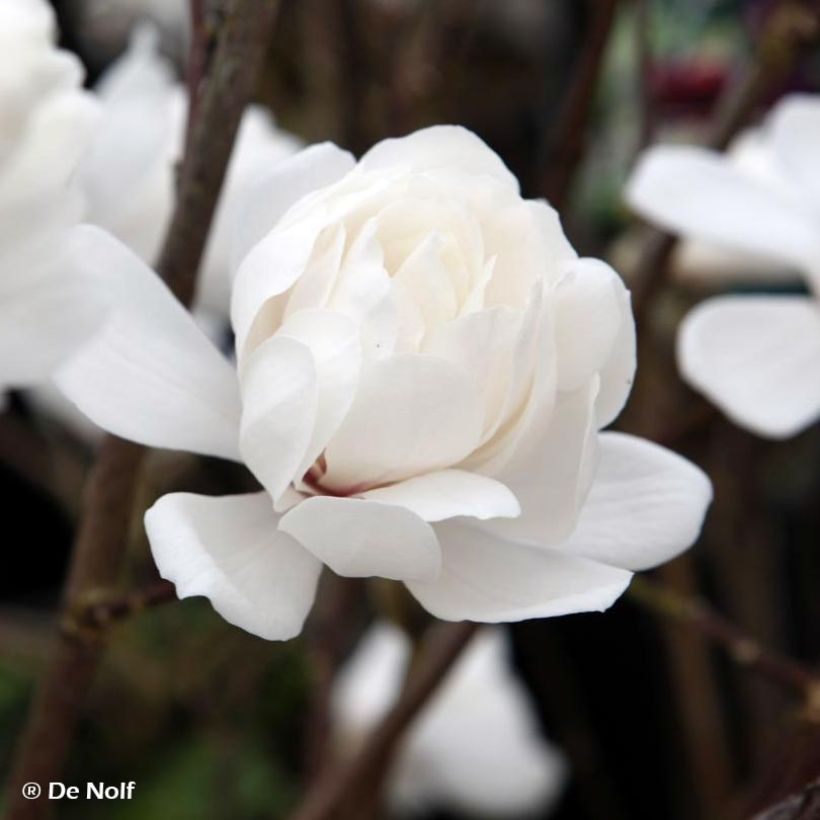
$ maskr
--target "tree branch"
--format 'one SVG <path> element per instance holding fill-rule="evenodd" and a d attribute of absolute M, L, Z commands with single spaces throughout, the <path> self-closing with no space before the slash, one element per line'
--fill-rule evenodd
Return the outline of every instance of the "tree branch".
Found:
<path fill-rule="evenodd" d="M 593 18 L 583 51 L 578 58 L 574 75 L 563 105 L 563 109 L 547 155 L 549 165 L 542 185 L 543 195 L 558 210 L 564 203 L 584 152 L 586 128 L 607 46 L 620 0 L 602 0 L 589 4 Z"/>
<path fill-rule="evenodd" d="M 278 4 L 270 0 L 230 0 L 219 35 L 211 70 L 206 79 L 179 180 L 178 200 L 157 269 L 180 300 L 188 306 L 193 298 L 197 272 L 242 113 L 254 89 Z M 19 744 L 8 787 L 7 820 L 38 820 L 50 816 L 53 805 L 46 799 L 25 800 L 21 787 L 28 782 L 46 783 L 60 778 L 82 706 L 103 650 L 102 642 L 84 640 L 77 634 L 62 634 L 32 705 L 27 725 Z M 80 600 L 91 591 L 108 588 L 115 584 L 122 568 L 133 507 L 146 450 L 140 446 L 109 435 L 104 442 L 88 480 L 82 516 L 65 593 L 65 613 L 72 613 Z"/>
<path fill-rule="evenodd" d="M 802 699 L 805 710 L 804 717 L 811 722 L 820 722 L 820 678 L 800 662 L 776 652 L 762 645 L 754 638 L 701 600 L 683 595 L 668 587 L 643 577 L 634 577 L 628 593 L 632 599 L 655 612 L 693 627 L 723 647 L 734 662 L 755 672 L 792 691 Z"/>
<path fill-rule="evenodd" d="M 407 676 L 404 689 L 398 701 L 375 730 L 371 733 L 358 753 L 349 763 L 328 768 L 314 783 L 301 804 L 291 816 L 291 820 L 326 820 L 343 817 L 356 817 L 356 798 L 374 789 L 383 778 L 406 728 L 441 683 L 446 674 L 476 631 L 477 624 L 465 622 L 456 624 L 440 624 L 433 627 L 424 642 L 419 659 L 412 667 Z"/>

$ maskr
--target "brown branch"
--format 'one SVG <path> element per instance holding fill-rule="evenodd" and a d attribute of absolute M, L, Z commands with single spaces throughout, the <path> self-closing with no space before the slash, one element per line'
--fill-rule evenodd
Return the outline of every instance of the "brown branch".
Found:
<path fill-rule="evenodd" d="M 759 641 L 702 601 L 679 593 L 669 587 L 642 577 L 635 577 L 628 592 L 632 599 L 655 612 L 695 628 L 725 649 L 732 660 L 739 665 L 747 668 L 792 691 L 802 698 L 805 709 L 805 719 L 811 722 L 820 722 L 820 678 L 801 663 L 762 645 Z"/>
<path fill-rule="evenodd" d="M 585 46 L 577 62 L 577 66 L 563 105 L 563 109 L 547 155 L 548 169 L 542 184 L 543 196 L 559 210 L 565 201 L 584 151 L 586 127 L 610 36 L 620 0 L 601 0 L 589 4 L 594 16 Z"/>
<path fill-rule="evenodd" d="M 62 631 L 69 637 L 78 637 L 82 639 L 100 637 L 105 629 L 117 622 L 138 614 L 148 609 L 177 599 L 175 585 L 168 581 L 160 580 L 141 589 L 137 589 L 123 594 L 117 593 L 113 594 L 106 590 L 88 590 L 76 601 L 73 609 L 65 614 L 61 626 Z"/>
<path fill-rule="evenodd" d="M 326 820 L 343 817 L 357 817 L 355 798 L 369 794 L 383 778 L 405 730 L 442 681 L 446 674 L 476 631 L 478 625 L 466 622 L 455 624 L 441 624 L 433 627 L 423 645 L 420 656 L 407 677 L 404 689 L 398 701 L 375 730 L 371 733 L 358 753 L 349 763 L 326 769 L 325 774 L 314 783 L 301 804 L 291 816 L 291 820 Z"/>
<path fill-rule="evenodd" d="M 798 60 L 820 35 L 820 11 L 796 0 L 782 0 L 769 17 L 752 63 L 743 71 L 739 80 L 728 88 L 721 98 L 705 146 L 721 152 L 748 122 L 758 105 L 772 93 L 794 67 Z M 643 325 L 648 306 L 659 289 L 678 239 L 676 235 L 657 229 L 649 229 L 644 240 L 644 248 L 630 278 L 633 310 L 640 329 Z"/>
<path fill-rule="evenodd" d="M 266 0 L 230 0 L 219 36 L 211 72 L 207 78 L 180 177 L 177 204 L 157 268 L 178 298 L 187 305 L 193 298 L 196 275 L 241 116 L 255 86 L 276 11 L 276 3 Z M 47 783 L 60 777 L 86 693 L 93 680 L 103 648 L 102 642 L 85 640 L 63 633 L 33 702 L 26 727 L 18 747 L 9 783 L 6 820 L 37 820 L 50 816 L 53 806 L 47 799 L 26 800 L 21 794 L 22 786 L 28 782 Z M 65 593 L 65 613 L 71 613 L 87 592 L 115 585 L 122 568 L 133 507 L 146 450 L 140 446 L 109 435 L 103 443 L 86 488 L 85 501 Z"/>

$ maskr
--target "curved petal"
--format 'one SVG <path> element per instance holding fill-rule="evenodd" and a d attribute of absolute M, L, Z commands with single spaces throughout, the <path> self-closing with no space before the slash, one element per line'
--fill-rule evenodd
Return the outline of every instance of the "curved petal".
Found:
<path fill-rule="evenodd" d="M 6 288 L 0 288 L 0 387 L 20 387 L 44 381 L 102 325 L 108 310 L 106 295 L 92 278 L 70 269 L 58 241 L 52 244 L 52 236 L 40 238 L 44 247 L 11 260 L 0 259 L 0 273 L 5 279 Z"/>
<path fill-rule="evenodd" d="M 315 363 L 309 347 L 296 340 L 285 336 L 277 336 L 269 339 L 252 353 L 243 372 L 241 389 L 243 402 L 239 446 L 244 462 L 276 501 L 294 478 L 300 478 L 297 473 L 311 440 L 315 425 L 319 390 Z"/>
<path fill-rule="evenodd" d="M 231 307 L 231 320 L 236 337 L 236 350 L 240 362 L 258 344 L 278 329 L 280 317 L 275 310 L 269 318 L 264 309 L 268 302 L 288 290 L 304 274 L 321 229 L 321 219 L 315 218 L 298 222 L 294 225 L 273 230 L 254 246 L 242 259 L 233 285 Z"/>
<path fill-rule="evenodd" d="M 820 234 L 810 209 L 803 207 L 777 189 L 745 175 L 719 155 L 697 148 L 661 146 L 650 149 L 644 154 L 627 185 L 626 200 L 638 213 L 672 231 L 784 261 L 803 270 L 811 270 L 820 252 Z"/>
<path fill-rule="evenodd" d="M 773 140 L 774 156 L 780 168 L 786 171 L 791 182 L 800 190 L 804 190 L 815 206 L 820 208 L 820 158 L 818 154 L 817 147 L 820 142 L 820 100 L 817 95 L 801 94 L 790 94 L 774 108 L 771 118 L 771 136 Z"/>
<path fill-rule="evenodd" d="M 322 564 L 288 535 L 277 529 L 277 518 L 265 493 L 220 497 L 209 497 L 176 492 L 161 498 L 146 512 L 145 523 L 153 555 L 161 575 L 175 584 L 180 598 L 201 595 L 208 597 L 215 610 L 227 621 L 265 639 L 286 640 L 299 634 L 313 602 Z"/>
<path fill-rule="evenodd" d="M 422 171 L 440 168 L 456 168 L 475 174 L 488 174 L 518 191 L 518 182 L 498 155 L 482 140 L 466 128 L 450 125 L 438 125 L 419 130 L 404 137 L 385 139 L 370 149 L 361 159 L 358 168 L 365 172 L 389 169 L 402 169 L 414 171 Z"/>
<path fill-rule="evenodd" d="M 82 273 L 95 279 L 98 288 L 112 298 L 113 310 L 103 329 L 60 369 L 55 379 L 59 387 L 92 421 L 112 433 L 150 446 L 184 450 L 238 460 L 239 394 L 235 370 L 197 326 L 189 313 L 179 304 L 161 280 L 134 253 L 108 234 L 87 225 L 74 230 L 72 262 Z"/>
<path fill-rule="evenodd" d="M 325 451 L 327 471 L 321 482 L 325 487 L 336 492 L 348 494 L 370 486 L 398 481 L 419 474 L 451 466 L 466 456 L 478 443 L 483 419 L 476 387 L 459 369 L 445 360 L 430 356 L 403 354 L 372 363 L 363 372 L 356 397 L 347 416 Z"/>
<path fill-rule="evenodd" d="M 625 288 L 619 291 L 619 305 L 621 316 L 620 328 L 608 358 L 600 372 L 600 387 L 596 402 L 596 412 L 599 429 L 607 426 L 615 420 L 628 400 L 634 380 L 637 363 L 637 345 L 635 321 L 632 312 L 630 293 Z"/>
<path fill-rule="evenodd" d="M 555 289 L 555 312 L 558 373 L 558 389 L 564 391 L 578 390 L 595 374 L 606 371 L 608 376 L 606 396 L 598 398 L 604 418 L 608 418 L 622 407 L 630 388 L 635 367 L 634 325 L 629 308 L 628 294 L 620 277 L 608 264 L 595 259 L 583 258 L 574 262 Z"/>
<path fill-rule="evenodd" d="M 636 571 L 650 568 L 673 558 L 692 545 L 699 535 L 704 517 L 712 498 L 712 488 L 708 477 L 695 465 L 671 451 L 643 439 L 619 433 L 600 434 L 600 463 L 590 492 L 580 516 L 578 526 L 566 543 L 558 548 L 614 566 Z"/>
<path fill-rule="evenodd" d="M 685 379 L 705 395 L 739 425 L 759 435 L 779 439 L 795 435 L 820 417 L 820 380 L 816 376 L 820 371 L 820 311 L 816 302 L 806 297 L 784 296 L 727 296 L 707 300 L 688 314 L 681 326 L 678 338 L 678 364 Z"/>
<path fill-rule="evenodd" d="M 235 271 L 249 251 L 274 228 L 278 221 L 291 206 L 305 195 L 331 184 L 353 169 L 355 162 L 353 155 L 328 142 L 310 146 L 288 158 L 279 162 L 243 193 L 241 202 L 236 202 L 231 253 L 232 267 Z"/>
<path fill-rule="evenodd" d="M 567 537 L 575 527 L 579 512 L 591 483 L 597 463 L 597 422 L 595 408 L 598 380 L 595 376 L 587 386 L 573 393 L 561 395 L 552 414 L 547 413 L 531 431 L 531 437 L 522 439 L 518 453 L 495 477 L 511 489 L 521 504 L 522 512 L 518 518 L 492 520 L 485 525 L 488 530 L 495 532 L 502 538 L 540 545 L 559 543 Z"/>
<path fill-rule="evenodd" d="M 287 512 L 280 521 L 279 528 L 292 536 L 339 575 L 350 577 L 365 577 L 376 576 L 398 580 L 435 578 L 440 568 L 441 559 L 439 545 L 432 527 L 415 514 L 402 507 L 365 499 L 316 496 L 302 502 Z"/>
<path fill-rule="evenodd" d="M 318 391 L 315 422 L 308 446 L 296 472 L 297 477 L 303 475 L 320 454 L 329 440 L 339 428 L 352 403 L 358 382 L 362 356 L 362 350 L 358 326 L 348 317 L 332 311 L 316 309 L 299 311 L 290 315 L 281 328 L 278 335 L 295 339 L 310 349 L 316 369 Z"/>
<path fill-rule="evenodd" d="M 441 544 L 442 570 L 437 579 L 431 582 L 407 582 L 408 589 L 430 613 L 445 620 L 469 620 L 483 622 L 505 622 L 607 609 L 625 590 L 631 578 L 630 572 L 556 550 L 526 546 L 504 541 L 486 530 L 460 521 L 449 521 L 436 524 L 435 529 Z"/>
<path fill-rule="evenodd" d="M 362 493 L 360 497 L 407 508 L 426 521 L 437 521 L 458 516 L 464 516 L 483 520 L 499 517 L 517 517 L 521 511 L 519 503 L 511 491 L 503 484 L 493 479 L 463 470 L 448 469 L 411 478 L 401 482 Z"/>

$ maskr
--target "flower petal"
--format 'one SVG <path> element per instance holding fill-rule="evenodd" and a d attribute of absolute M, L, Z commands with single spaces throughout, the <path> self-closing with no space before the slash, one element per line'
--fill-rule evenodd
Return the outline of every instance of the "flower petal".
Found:
<path fill-rule="evenodd" d="M 311 146 L 278 163 L 243 194 L 243 201 L 236 204 L 231 255 L 233 267 L 235 271 L 249 251 L 270 232 L 290 206 L 309 193 L 331 184 L 341 178 L 355 166 L 353 155 L 328 142 Z"/>
<path fill-rule="evenodd" d="M 482 520 L 498 517 L 516 517 L 521 511 L 517 499 L 505 485 L 493 479 L 463 470 L 448 469 L 422 475 L 401 482 L 362 493 L 363 498 L 401 506 L 412 511 L 426 521 L 437 521 L 458 516 L 466 516 Z"/>
<path fill-rule="evenodd" d="M 706 511 L 712 499 L 712 489 L 708 477 L 695 465 L 671 451 L 645 440 L 620 433 L 605 433 L 600 436 L 600 463 L 591 490 L 581 513 L 578 526 L 562 549 L 605 563 L 634 571 L 650 568 L 671 559 L 689 547 L 698 537 Z"/>
<path fill-rule="evenodd" d="M 418 130 L 404 137 L 385 139 L 374 146 L 361 158 L 358 168 L 366 172 L 390 169 L 405 169 L 411 171 L 425 171 L 440 168 L 456 168 L 475 174 L 489 174 L 518 191 L 518 183 L 499 156 L 475 134 L 460 126 L 438 125 Z"/>
<path fill-rule="evenodd" d="M 672 231 L 784 261 L 801 269 L 811 269 L 820 253 L 820 236 L 810 209 L 804 208 L 776 188 L 749 177 L 731 166 L 725 158 L 703 149 L 681 147 L 659 146 L 646 152 L 632 175 L 626 190 L 626 200 L 637 212 Z"/>
<path fill-rule="evenodd" d="M 435 529 L 441 544 L 442 570 L 437 579 L 431 582 L 407 582 L 408 589 L 430 613 L 445 620 L 468 620 L 484 622 L 504 622 L 555 616 L 577 612 L 605 610 L 624 592 L 631 578 L 631 572 L 547 548 L 531 547 L 504 541 L 482 527 L 472 526 L 460 521 L 448 521 L 436 524 Z"/>
<path fill-rule="evenodd" d="M 339 575 L 350 577 L 376 576 L 398 580 L 435 578 L 440 568 L 441 559 L 439 546 L 433 528 L 414 513 L 402 507 L 365 499 L 316 496 L 304 501 L 287 512 L 281 519 L 280 529 L 292 536 Z"/>
<path fill-rule="evenodd" d="M 219 497 L 209 497 L 176 492 L 161 498 L 146 512 L 145 523 L 153 555 L 161 575 L 175 584 L 180 598 L 201 595 L 208 597 L 216 611 L 229 622 L 265 639 L 286 640 L 299 634 L 313 602 L 322 564 L 288 535 L 278 530 L 276 517 L 266 493 Z"/>
<path fill-rule="evenodd" d="M 352 403 L 358 382 L 362 353 L 359 329 L 353 321 L 344 315 L 327 310 L 316 309 L 299 311 L 290 315 L 281 328 L 278 335 L 295 339 L 310 349 L 315 365 L 318 385 L 316 417 L 309 443 L 295 475 L 301 477 L 320 454 L 329 440 L 339 428 Z"/>
<path fill-rule="evenodd" d="M 494 477 L 510 488 L 521 504 L 522 514 L 515 519 L 499 519 L 487 522 L 486 528 L 503 538 L 538 545 L 547 545 L 563 541 L 572 531 L 592 480 L 597 462 L 597 422 L 595 408 L 598 381 L 596 376 L 586 387 L 573 393 L 560 395 L 553 412 L 536 421 L 528 436 L 523 437 L 514 458 Z"/>
<path fill-rule="evenodd" d="M 184 450 L 238 460 L 239 394 L 235 370 L 197 326 L 189 313 L 179 304 L 161 280 L 136 255 L 111 236 L 87 225 L 74 230 L 72 261 L 85 275 L 95 278 L 98 288 L 112 298 L 113 310 L 103 329 L 58 371 L 57 385 L 92 421 L 112 433 L 150 446 Z"/>
<path fill-rule="evenodd" d="M 42 247 L 25 251 L 12 259 L 0 258 L 0 270 L 6 287 L 0 289 L 0 387 L 19 387 L 43 381 L 102 325 L 108 308 L 105 295 L 91 278 L 71 269 L 57 240 L 52 244 L 53 236 L 41 237 Z M 25 273 L 25 277 L 16 274 Z"/>
<path fill-rule="evenodd" d="M 816 207 L 820 207 L 820 158 L 816 147 L 820 141 L 820 101 L 816 95 L 802 94 L 791 94 L 779 103 L 773 111 L 771 119 L 771 136 L 773 140 L 774 155 L 779 167 L 785 171 L 789 179 L 798 190 L 805 190 Z"/>
<path fill-rule="evenodd" d="M 310 443 L 316 419 L 319 388 L 315 363 L 309 347 L 287 336 L 276 336 L 267 340 L 251 354 L 242 373 L 242 414 L 238 445 L 244 461 L 275 501 L 279 498 L 293 479 L 300 477 L 297 472 Z"/>
<path fill-rule="evenodd" d="M 795 435 L 820 417 L 820 379 L 815 377 L 820 371 L 820 311 L 815 300 L 794 296 L 727 296 L 707 300 L 688 314 L 680 329 L 678 340 L 678 363 L 683 375 L 689 383 L 702 392 L 735 422 L 759 435 L 780 439 Z"/>
<path fill-rule="evenodd" d="M 347 494 L 378 484 L 389 483 L 456 464 L 476 446 L 481 432 L 482 414 L 475 384 L 459 369 L 445 360 L 430 356 L 402 354 L 371 363 L 363 372 L 356 397 L 346 418 L 326 449 L 327 472 L 322 480 L 324 486 L 334 491 Z"/>
<path fill-rule="evenodd" d="M 608 368 L 618 372 L 617 385 L 611 385 L 612 395 L 606 397 L 608 417 L 616 406 L 619 411 L 630 388 L 635 366 L 634 349 L 634 323 L 628 311 L 628 296 L 622 280 L 610 266 L 596 259 L 584 258 L 576 261 L 558 284 L 555 293 L 556 335 L 559 391 L 571 391 L 579 389 L 595 374 Z"/>

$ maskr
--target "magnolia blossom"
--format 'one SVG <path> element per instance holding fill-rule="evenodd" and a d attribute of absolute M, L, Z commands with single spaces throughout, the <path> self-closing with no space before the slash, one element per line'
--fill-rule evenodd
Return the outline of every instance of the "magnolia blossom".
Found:
<path fill-rule="evenodd" d="M 436 808 L 479 817 L 506 818 L 545 816 L 558 797 L 566 779 L 566 763 L 562 755 L 538 734 L 537 720 L 524 689 L 508 668 L 506 640 L 498 627 L 485 627 L 478 633 L 409 730 L 391 770 L 387 797 L 396 810 L 406 815 Z M 367 632 L 335 680 L 331 703 L 331 716 L 335 739 L 342 752 L 352 753 L 399 697 L 411 652 L 409 638 L 390 623 L 377 623 Z"/>
<path fill-rule="evenodd" d="M 80 168 L 80 179 L 86 199 L 85 221 L 104 227 L 128 245 L 150 264 L 155 261 L 172 213 L 177 162 L 182 155 L 187 116 L 187 96 L 183 87 L 175 81 L 173 68 L 158 52 L 158 31 L 147 25 L 134 30 L 128 50 L 104 73 L 95 90 L 104 113 Z M 277 129 L 268 111 L 258 106 L 250 106 L 242 121 L 206 252 L 198 290 L 198 305 L 213 314 L 227 316 L 229 300 L 230 225 L 235 218 L 234 211 L 245 189 L 269 167 L 303 147 L 298 139 Z"/>
<path fill-rule="evenodd" d="M 145 516 L 156 565 L 182 596 L 206 595 L 226 619 L 266 638 L 287 638 L 301 631 L 323 563 L 342 576 L 376 576 L 403 581 L 425 609 L 444 619 L 495 622 L 605 609 L 625 590 L 633 572 L 675 556 L 695 540 L 712 491 L 701 471 L 669 451 L 631 436 L 598 431 L 614 419 L 629 394 L 635 363 L 635 336 L 628 295 L 615 271 L 596 259 L 579 259 L 564 237 L 556 213 L 544 202 L 522 200 L 516 181 L 495 153 L 466 129 L 438 126 L 378 144 L 358 162 L 334 145 L 317 145 L 274 167 L 249 193 L 247 209 L 236 225 L 232 320 L 236 341 L 237 369 L 224 359 L 137 256 L 103 233 L 86 227 L 76 233 L 75 263 L 102 278 L 121 304 L 103 332 L 59 373 L 58 383 L 86 414 L 105 429 L 140 442 L 243 461 L 264 488 L 258 493 L 217 498 L 182 493 L 163 496 Z"/>
<path fill-rule="evenodd" d="M 774 268 L 800 271 L 812 295 L 726 295 L 707 300 L 686 316 L 678 338 L 678 361 L 684 377 L 740 425 L 766 437 L 785 438 L 801 431 L 820 417 L 820 313 L 817 302 L 820 269 L 820 98 L 795 94 L 779 102 L 762 128 L 745 136 L 746 151 L 728 158 L 700 148 L 663 146 L 651 148 L 641 159 L 627 188 L 627 201 L 640 213 L 672 231 L 759 257 Z"/>
<path fill-rule="evenodd" d="M 81 90 L 82 68 L 74 57 L 55 48 L 55 18 L 49 5 L 42 0 L 4 0 L 0 6 L 0 388 L 15 387 L 41 380 L 93 330 L 101 305 L 99 295 L 82 276 L 68 277 L 63 274 L 64 237 L 66 229 L 76 221 L 80 204 L 69 184 L 96 113 L 92 100 Z"/>

